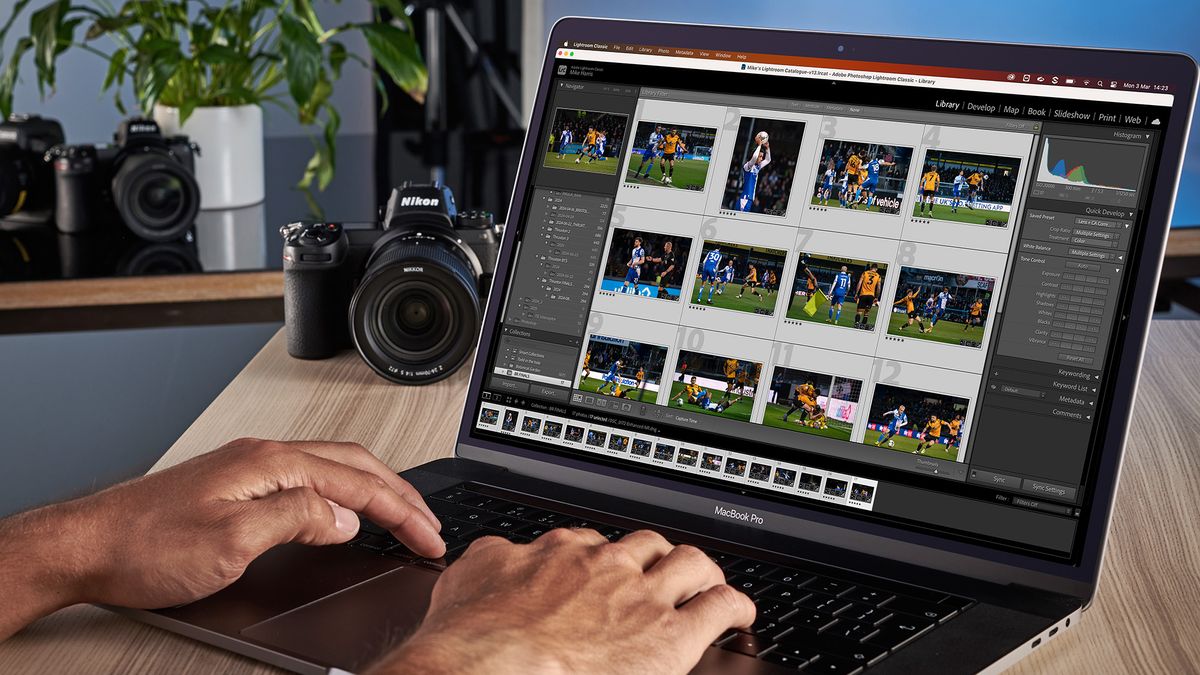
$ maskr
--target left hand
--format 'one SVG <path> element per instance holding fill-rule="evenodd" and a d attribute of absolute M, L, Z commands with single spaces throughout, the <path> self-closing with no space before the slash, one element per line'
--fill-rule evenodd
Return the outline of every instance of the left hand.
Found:
<path fill-rule="evenodd" d="M 271 547 L 288 542 L 316 545 L 343 543 L 358 534 L 360 513 L 391 532 L 417 554 L 437 558 L 445 553 L 439 523 L 415 489 L 357 443 L 278 442 L 242 438 L 192 460 L 78 500 L 43 508 L 0 522 L 0 595 L 6 597 L 6 607 L 0 609 L 0 640 L 37 617 L 73 603 L 89 602 L 139 608 L 163 608 L 204 598 L 238 580 L 249 563 Z"/>

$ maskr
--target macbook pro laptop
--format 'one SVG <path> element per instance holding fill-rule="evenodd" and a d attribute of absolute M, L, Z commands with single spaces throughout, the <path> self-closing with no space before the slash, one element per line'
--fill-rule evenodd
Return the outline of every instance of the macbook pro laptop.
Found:
<path fill-rule="evenodd" d="M 1195 93 L 1196 65 L 1183 55 L 570 18 L 556 23 L 550 36 L 453 457 L 403 472 L 443 520 L 448 559 L 423 562 L 371 524 L 347 546 L 274 548 L 222 593 L 185 607 L 135 614 L 144 621 L 302 673 L 361 669 L 419 623 L 438 573 L 483 533 L 527 542 L 552 527 L 592 526 L 612 540 L 641 527 L 704 549 L 760 608 L 755 626 L 723 635 L 700 660 L 698 672 L 971 672 L 1003 669 L 1083 621 L 1095 591 Z"/>

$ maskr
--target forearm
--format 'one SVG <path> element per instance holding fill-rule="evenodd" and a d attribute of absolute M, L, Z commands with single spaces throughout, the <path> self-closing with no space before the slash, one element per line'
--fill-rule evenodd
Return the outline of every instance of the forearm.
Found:
<path fill-rule="evenodd" d="M 84 591 L 85 551 L 86 545 L 82 533 L 89 528 L 81 519 L 86 518 L 85 509 L 81 509 L 78 501 L 41 508 L 0 520 L 0 597 L 5 599 L 0 605 L 0 642 L 30 623 L 57 610 L 86 600 Z"/>

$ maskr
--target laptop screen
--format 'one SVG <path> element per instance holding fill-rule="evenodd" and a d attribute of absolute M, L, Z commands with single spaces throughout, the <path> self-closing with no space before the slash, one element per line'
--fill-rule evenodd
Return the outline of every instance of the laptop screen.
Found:
<path fill-rule="evenodd" d="M 474 409 L 473 436 L 652 473 L 811 509 L 821 509 L 1060 561 L 1076 561 L 1096 462 L 1097 408 L 1113 353 L 1151 187 L 1173 94 L 1152 83 L 1101 80 L 1075 73 L 1017 73 L 953 67 L 928 67 L 637 45 L 568 43 L 558 46 L 536 150 L 521 222 L 510 223 L 517 237 L 492 341 L 481 348 L 485 376 Z"/>

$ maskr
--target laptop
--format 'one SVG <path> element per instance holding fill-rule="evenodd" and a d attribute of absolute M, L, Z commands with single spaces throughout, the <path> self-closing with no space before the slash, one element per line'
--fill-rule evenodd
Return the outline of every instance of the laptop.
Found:
<path fill-rule="evenodd" d="M 552 527 L 590 526 L 612 539 L 642 527 L 703 548 L 760 608 L 755 626 L 721 636 L 696 667 L 702 673 L 1000 671 L 1079 624 L 1095 592 L 1195 94 L 1196 64 L 1184 55 L 570 18 L 551 31 L 453 457 L 404 471 L 445 524 L 447 559 L 423 562 L 369 522 L 353 543 L 330 547 L 281 546 L 267 553 L 232 587 L 189 606 L 132 614 L 158 626 L 301 673 L 361 669 L 419 624 L 438 573 L 482 533 L 528 542 Z"/>

